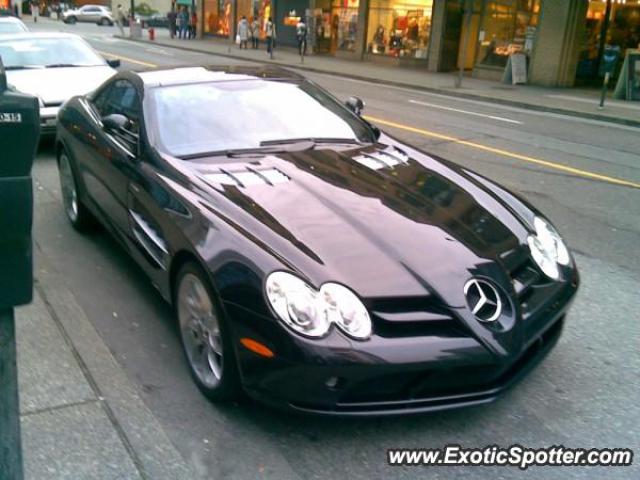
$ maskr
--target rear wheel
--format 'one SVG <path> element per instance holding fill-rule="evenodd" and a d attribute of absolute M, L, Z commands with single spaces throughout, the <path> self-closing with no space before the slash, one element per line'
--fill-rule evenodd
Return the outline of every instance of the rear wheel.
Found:
<path fill-rule="evenodd" d="M 183 349 L 195 382 L 204 395 L 213 400 L 223 401 L 237 398 L 240 392 L 240 384 L 237 364 L 228 329 L 222 314 L 215 301 L 214 293 L 202 269 L 193 263 L 186 263 L 177 275 L 175 307 L 178 318 Z"/>
<path fill-rule="evenodd" d="M 77 187 L 77 183 L 71 162 L 65 150 L 62 150 L 59 156 L 59 172 L 62 198 L 64 210 L 69 221 L 74 228 L 79 231 L 87 231 L 94 223 L 93 218 L 90 213 L 80 201 Z"/>

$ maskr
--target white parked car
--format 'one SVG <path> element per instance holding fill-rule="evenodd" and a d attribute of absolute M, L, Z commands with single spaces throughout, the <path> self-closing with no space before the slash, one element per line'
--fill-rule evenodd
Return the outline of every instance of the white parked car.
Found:
<path fill-rule="evenodd" d="M 109 7 L 98 5 L 85 5 L 77 9 L 71 9 L 63 12 L 62 19 L 65 23 L 74 24 L 77 22 L 83 22 L 96 23 L 99 25 L 113 25 L 115 22 L 113 15 Z"/>
<path fill-rule="evenodd" d="M 28 29 L 24 23 L 17 18 L 8 16 L 6 17 L 0 17 L 0 35 L 28 32 Z"/>
<path fill-rule="evenodd" d="M 85 94 L 95 89 L 117 72 L 114 68 L 120 65 L 119 59 L 107 61 L 79 36 L 65 33 L 26 33 L 0 36 L 0 56 L 5 67 L 8 82 L 11 88 L 38 97 L 40 106 L 41 133 L 45 135 L 55 133 L 58 110 L 63 103 L 73 96 Z"/>

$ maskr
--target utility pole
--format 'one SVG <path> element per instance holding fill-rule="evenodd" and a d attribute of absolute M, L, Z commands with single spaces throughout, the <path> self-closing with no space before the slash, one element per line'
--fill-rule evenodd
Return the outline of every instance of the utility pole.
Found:
<path fill-rule="evenodd" d="M 463 7 L 464 26 L 463 27 L 463 42 L 461 54 L 461 58 L 459 60 L 459 70 L 455 85 L 456 88 L 461 88 L 462 83 L 467 54 L 470 30 L 473 7 L 473 0 L 464 0 Z"/>

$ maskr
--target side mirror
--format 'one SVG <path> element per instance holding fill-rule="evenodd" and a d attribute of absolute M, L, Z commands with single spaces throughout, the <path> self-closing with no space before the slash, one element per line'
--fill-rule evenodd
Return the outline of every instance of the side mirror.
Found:
<path fill-rule="evenodd" d="M 107 64 L 111 67 L 113 68 L 117 68 L 121 66 L 121 63 L 120 59 L 109 59 L 111 60 L 107 60 Z"/>
<path fill-rule="evenodd" d="M 131 123 L 129 119 L 125 116 L 120 114 L 111 114 L 102 118 L 102 122 L 105 130 L 120 130 L 129 128 Z"/>
<path fill-rule="evenodd" d="M 363 101 L 359 97 L 352 96 L 347 99 L 345 103 L 346 107 L 350 110 L 355 114 L 359 116 L 362 114 L 365 105 Z"/>

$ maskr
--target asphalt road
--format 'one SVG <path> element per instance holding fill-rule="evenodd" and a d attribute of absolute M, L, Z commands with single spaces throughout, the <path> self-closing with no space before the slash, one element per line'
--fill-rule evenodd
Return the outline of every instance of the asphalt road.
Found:
<path fill-rule="evenodd" d="M 308 76 L 342 99 L 356 93 L 366 101 L 366 114 L 386 122 L 385 130 L 424 149 L 469 167 L 523 195 L 552 219 L 574 251 L 584 280 L 558 347 L 528 378 L 493 405 L 464 410 L 403 418 L 345 420 L 299 417 L 276 412 L 249 401 L 228 405 L 212 405 L 196 390 L 185 365 L 171 311 L 139 270 L 111 238 L 101 230 L 83 237 L 70 228 L 62 212 L 56 165 L 50 144 L 41 146 L 35 165 L 36 193 L 35 234 L 38 256 L 46 256 L 51 266 L 64 275 L 71 290 L 128 375 L 139 386 L 144 402 L 153 411 L 180 452 L 209 478 L 271 478 L 275 479 L 368 478 L 640 478 L 640 467 L 618 468 L 535 468 L 524 472 L 510 468 L 469 467 L 391 468 L 386 465 L 386 449 L 394 447 L 440 447 L 455 442 L 470 447 L 519 443 L 526 446 L 629 447 L 640 453 L 640 380 L 638 289 L 640 285 L 640 189 L 611 183 L 602 176 L 640 184 L 640 129 L 491 105 L 316 74 Z M 111 39 L 114 29 L 78 25 L 63 28 L 81 32 L 96 49 L 125 59 L 122 68 L 142 68 L 143 64 L 232 63 L 227 59 Z"/>

